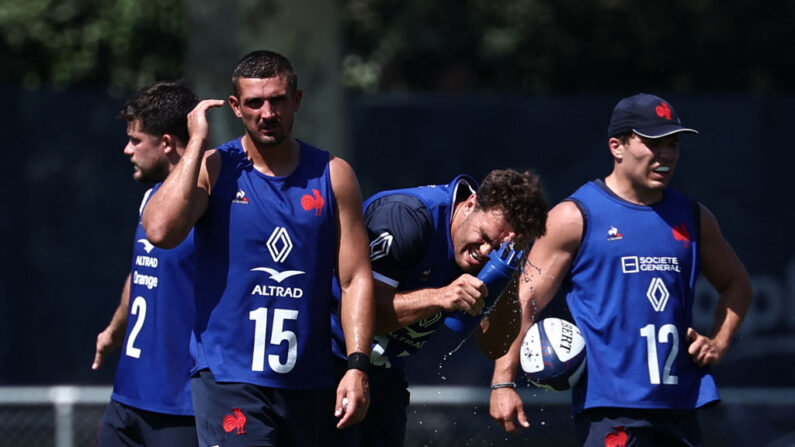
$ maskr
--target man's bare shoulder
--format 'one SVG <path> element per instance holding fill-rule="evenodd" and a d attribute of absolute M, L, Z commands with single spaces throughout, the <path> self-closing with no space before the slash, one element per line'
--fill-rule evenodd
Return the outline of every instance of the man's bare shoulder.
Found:
<path fill-rule="evenodd" d="M 575 251 L 581 241 L 583 229 L 583 215 L 576 203 L 570 200 L 566 200 L 559 203 L 549 211 L 547 219 L 547 233 L 535 243 L 538 245 L 545 246 L 551 244 L 551 245 L 571 251 Z"/>

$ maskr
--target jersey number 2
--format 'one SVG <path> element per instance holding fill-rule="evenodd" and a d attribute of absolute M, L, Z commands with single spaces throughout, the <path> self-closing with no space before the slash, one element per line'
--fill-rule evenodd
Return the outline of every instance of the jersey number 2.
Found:
<path fill-rule="evenodd" d="M 279 355 L 273 354 L 268 355 L 268 362 L 270 369 L 277 373 L 285 374 L 291 371 L 295 366 L 297 357 L 297 338 L 294 332 L 284 329 L 284 320 L 298 320 L 298 310 L 273 309 L 273 326 L 270 339 L 270 345 L 279 345 L 286 341 L 288 345 L 286 363 L 281 363 Z M 263 371 L 266 349 L 268 309 L 261 307 L 250 312 L 250 319 L 255 321 L 253 356 L 252 359 L 252 371 Z"/>
<path fill-rule="evenodd" d="M 147 305 L 145 300 L 143 297 L 139 296 L 134 299 L 131 307 L 130 314 L 138 316 L 128 338 L 125 352 L 127 356 L 135 358 L 140 358 L 141 353 L 141 349 L 134 346 L 135 341 L 143 326 L 146 316 Z"/>
<path fill-rule="evenodd" d="M 674 385 L 678 384 L 678 376 L 670 374 L 670 370 L 678 352 L 679 343 L 678 336 L 678 332 L 676 326 L 672 324 L 666 324 L 661 326 L 657 334 L 655 324 L 649 324 L 640 329 L 640 335 L 646 339 L 647 351 L 647 360 L 650 383 L 658 386 L 661 382 L 657 349 L 657 343 L 668 343 L 671 338 L 671 349 L 666 359 L 662 374 L 662 383 L 668 385 Z"/>

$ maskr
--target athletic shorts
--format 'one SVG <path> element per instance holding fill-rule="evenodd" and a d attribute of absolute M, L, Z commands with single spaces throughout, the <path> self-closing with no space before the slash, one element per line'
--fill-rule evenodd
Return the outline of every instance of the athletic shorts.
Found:
<path fill-rule="evenodd" d="M 698 421 L 698 410 L 665 410 L 610 408 L 591 408 L 574 415 L 574 422 L 577 433 L 584 447 L 678 447 L 702 447 L 703 443 Z"/>
<path fill-rule="evenodd" d="M 98 447 L 133 446 L 198 446 L 198 441 L 194 416 L 172 415 L 147 411 L 139 409 L 111 400 L 107 407 L 100 425 L 97 440 Z"/>
<path fill-rule="evenodd" d="M 264 446 L 293 447 L 315 447 L 324 445 L 323 436 L 327 431 L 325 427 L 334 411 L 334 390 L 300 390 L 271 388 L 245 383 L 215 381 L 209 369 L 204 369 L 194 375 L 191 382 L 191 388 L 199 441 L 202 447 L 221 446 L 245 447 Z"/>
<path fill-rule="evenodd" d="M 407 424 L 407 413 L 410 397 L 404 371 L 400 369 L 385 368 L 371 365 L 369 376 L 370 396 L 370 405 L 364 419 L 359 423 L 341 430 L 336 429 L 335 425 L 331 426 L 332 432 L 326 445 L 330 447 L 404 447 Z M 337 380 L 343 376 L 347 368 L 347 362 L 340 360 L 335 367 Z"/>

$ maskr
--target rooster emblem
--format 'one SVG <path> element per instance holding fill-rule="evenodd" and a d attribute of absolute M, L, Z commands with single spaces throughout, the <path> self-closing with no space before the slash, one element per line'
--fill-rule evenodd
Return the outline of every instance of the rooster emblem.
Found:
<path fill-rule="evenodd" d="M 223 421 L 223 428 L 225 432 L 229 433 L 235 430 L 237 435 L 245 434 L 246 432 L 244 427 L 246 423 L 246 418 L 242 411 L 238 408 L 233 408 L 234 415 L 230 414 L 224 416 Z"/>
<path fill-rule="evenodd" d="M 317 189 L 313 189 L 314 197 L 307 194 L 303 196 L 301 200 L 301 204 L 304 210 L 309 211 L 315 209 L 315 216 L 320 216 L 323 207 L 325 202 L 319 191 Z"/>
<path fill-rule="evenodd" d="M 663 102 L 662 102 L 657 106 L 655 107 L 655 111 L 658 117 L 664 118 L 668 120 L 672 120 L 672 112 L 670 108 L 667 103 Z"/>
<path fill-rule="evenodd" d="M 615 432 L 608 433 L 605 437 L 605 447 L 625 447 L 628 440 L 628 436 L 625 430 L 621 427 L 614 427 Z"/>
<path fill-rule="evenodd" d="M 680 224 L 672 228 L 672 232 L 674 239 L 678 241 L 682 241 L 684 243 L 684 247 L 687 248 L 689 247 L 691 238 L 688 229 L 684 223 L 680 223 Z"/>

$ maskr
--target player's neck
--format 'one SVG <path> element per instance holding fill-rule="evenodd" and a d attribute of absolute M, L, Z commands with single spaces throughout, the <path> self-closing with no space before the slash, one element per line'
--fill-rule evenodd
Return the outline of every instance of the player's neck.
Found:
<path fill-rule="evenodd" d="M 250 139 L 248 135 L 244 135 L 240 141 L 249 159 L 256 170 L 268 176 L 285 177 L 292 173 L 298 165 L 300 158 L 300 143 L 293 138 L 288 138 L 278 145 L 269 146 L 256 144 Z"/>
<path fill-rule="evenodd" d="M 628 202 L 639 205 L 648 206 L 652 205 L 662 200 L 664 194 L 663 190 L 645 188 L 634 183 L 631 179 L 622 177 L 614 172 L 605 178 L 605 185 L 618 197 Z"/>

